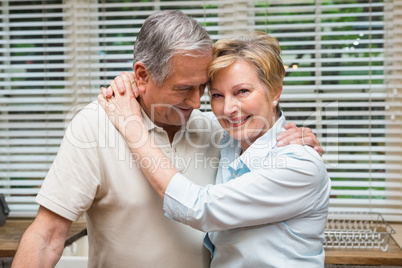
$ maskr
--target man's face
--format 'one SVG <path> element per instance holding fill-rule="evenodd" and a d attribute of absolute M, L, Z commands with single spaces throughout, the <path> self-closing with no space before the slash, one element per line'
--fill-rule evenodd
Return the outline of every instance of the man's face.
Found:
<path fill-rule="evenodd" d="M 203 94 L 208 81 L 207 68 L 211 60 L 211 56 L 203 56 L 193 57 L 177 54 L 171 59 L 172 63 L 172 70 L 159 88 L 152 79 L 148 79 L 145 90 L 141 97 L 141 103 L 143 108 L 154 123 L 166 130 L 170 127 L 177 129 L 186 122 L 187 122 L 193 110 L 200 108 L 200 99 Z"/>

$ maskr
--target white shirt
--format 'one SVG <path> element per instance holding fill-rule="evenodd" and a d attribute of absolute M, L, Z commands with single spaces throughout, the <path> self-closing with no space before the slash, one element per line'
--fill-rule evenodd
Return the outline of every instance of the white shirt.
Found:
<path fill-rule="evenodd" d="M 227 135 L 222 139 L 221 144 L 230 144 L 221 150 L 221 164 L 219 168 L 216 185 L 199 186 L 187 180 L 185 175 L 177 173 L 170 183 L 165 194 L 164 207 L 167 216 L 201 230 L 209 232 L 206 243 L 213 253 L 212 267 L 299 267 L 323 267 L 325 255 L 323 248 L 324 237 L 323 233 L 326 221 L 330 189 L 330 181 L 321 157 L 309 146 L 292 145 L 284 147 L 276 147 L 276 136 L 284 130 L 285 118 L 282 116 L 271 130 L 258 139 L 239 157 L 240 149 L 237 142 Z"/>

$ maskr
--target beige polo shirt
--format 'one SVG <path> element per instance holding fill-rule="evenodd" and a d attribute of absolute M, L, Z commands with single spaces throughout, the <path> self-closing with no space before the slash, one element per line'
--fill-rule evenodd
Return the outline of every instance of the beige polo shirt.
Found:
<path fill-rule="evenodd" d="M 70 220 L 75 221 L 86 211 L 89 245 L 89 267 L 145 267 L 184 268 L 209 267 L 210 257 L 203 245 L 203 233 L 165 217 L 161 199 L 154 191 L 140 170 L 138 165 L 146 165 L 149 159 L 140 159 L 130 151 L 124 139 L 111 123 L 96 100 L 83 109 L 73 120 L 67 129 L 58 154 L 36 198 L 39 204 Z M 220 127 L 197 111 L 193 111 L 189 121 L 175 136 L 171 145 L 165 130 L 155 125 L 144 113 L 144 122 L 150 133 L 182 174 L 196 183 L 202 185 L 214 183 L 219 160 L 219 150 L 218 146 L 222 131 Z M 160 160 L 159 165 L 169 164 Z"/>

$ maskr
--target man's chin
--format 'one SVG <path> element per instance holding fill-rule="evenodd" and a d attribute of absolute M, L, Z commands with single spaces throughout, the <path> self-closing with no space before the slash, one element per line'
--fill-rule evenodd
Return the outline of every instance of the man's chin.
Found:
<path fill-rule="evenodd" d="M 155 122 L 155 124 L 161 127 L 180 127 L 184 125 L 189 121 L 190 115 L 186 116 L 185 116 L 178 118 L 169 118 L 162 123 L 158 122 Z"/>
<path fill-rule="evenodd" d="M 171 117 L 171 120 L 169 120 L 170 124 L 174 125 L 179 126 L 186 124 L 189 120 L 190 117 L 193 110 L 191 109 L 192 110 L 185 113 L 183 113 L 177 114 Z"/>

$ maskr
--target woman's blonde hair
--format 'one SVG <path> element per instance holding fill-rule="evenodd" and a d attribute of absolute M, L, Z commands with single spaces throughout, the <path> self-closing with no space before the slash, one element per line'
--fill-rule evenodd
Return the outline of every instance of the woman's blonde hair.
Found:
<path fill-rule="evenodd" d="M 226 39 L 217 41 L 214 46 L 213 51 L 213 59 L 208 68 L 208 75 L 211 81 L 213 81 L 214 77 L 218 71 L 229 66 L 236 61 L 243 60 L 253 65 L 261 82 L 266 86 L 268 99 L 271 101 L 273 96 L 277 95 L 280 92 L 285 74 L 285 71 L 281 57 L 281 51 L 278 40 L 263 32 L 254 32 L 253 34 L 238 37 L 233 39 Z M 280 108 L 278 104 L 275 109 L 278 116 L 280 113 Z"/>

